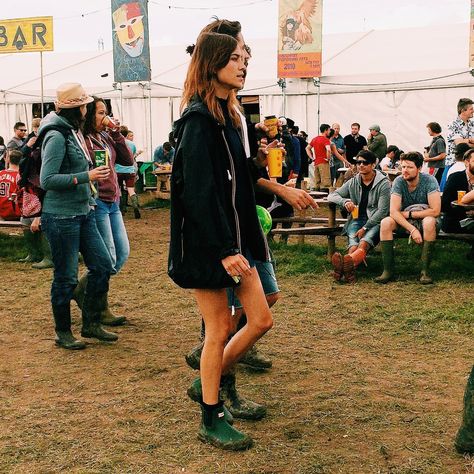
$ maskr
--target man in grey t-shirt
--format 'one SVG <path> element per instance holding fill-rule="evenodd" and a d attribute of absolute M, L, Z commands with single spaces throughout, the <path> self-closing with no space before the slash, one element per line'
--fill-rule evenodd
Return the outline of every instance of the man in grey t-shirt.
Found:
<path fill-rule="evenodd" d="M 402 175 L 396 178 L 393 183 L 390 201 L 390 216 L 382 220 L 380 234 L 384 267 L 384 272 L 374 280 L 380 283 L 386 283 L 393 278 L 394 257 L 393 232 L 398 231 L 408 233 L 413 241 L 418 244 L 423 244 L 421 260 L 422 266 L 420 282 L 425 285 L 433 282 L 429 274 L 429 269 L 434 242 L 437 234 L 437 222 L 441 209 L 441 201 L 438 183 L 434 177 L 420 172 L 423 164 L 423 156 L 418 152 L 410 152 L 401 155 L 401 163 Z"/>
<path fill-rule="evenodd" d="M 427 124 L 428 134 L 432 137 L 432 141 L 429 147 L 425 148 L 424 159 L 430 169 L 430 174 L 440 183 L 444 171 L 446 154 L 446 143 L 441 134 L 442 130 L 441 126 L 435 122 L 431 122 Z"/>

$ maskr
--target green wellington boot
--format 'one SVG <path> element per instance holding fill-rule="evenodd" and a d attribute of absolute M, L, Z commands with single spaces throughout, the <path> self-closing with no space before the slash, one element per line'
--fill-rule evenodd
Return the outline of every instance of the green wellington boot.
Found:
<path fill-rule="evenodd" d="M 39 233 L 41 234 L 41 243 L 43 254 L 43 258 L 40 262 L 32 264 L 32 268 L 37 269 L 45 269 L 52 268 L 55 266 L 54 265 L 51 258 L 51 251 L 48 240 L 47 239 L 43 233 Z"/>
<path fill-rule="evenodd" d="M 201 380 L 198 376 L 187 390 L 187 394 L 190 399 L 196 402 L 201 404 L 203 403 L 202 396 L 202 389 Z M 229 411 L 224 405 L 223 409 L 227 423 L 233 425 L 233 416 Z"/>
<path fill-rule="evenodd" d="M 456 436 L 454 445 L 457 452 L 463 454 L 474 454 L 474 365 L 470 373 L 465 390 L 462 421 L 461 427 L 460 427 Z"/>
<path fill-rule="evenodd" d="M 225 450 L 232 450 L 236 451 L 249 449 L 253 444 L 253 440 L 247 435 L 239 431 L 228 423 L 225 418 L 223 403 L 222 401 L 215 405 L 201 404 L 202 416 L 202 422 L 198 433 L 198 437 L 201 441 Z"/>
<path fill-rule="evenodd" d="M 195 370 L 199 370 L 200 368 L 200 360 L 204 343 L 203 341 L 196 346 L 186 355 L 185 354 L 185 359 L 188 366 Z"/>
<path fill-rule="evenodd" d="M 424 240 L 423 245 L 421 259 L 422 267 L 419 282 L 424 285 L 427 284 L 432 284 L 433 281 L 429 273 L 429 269 L 431 262 L 433 252 L 434 242 Z"/>
<path fill-rule="evenodd" d="M 33 232 L 28 228 L 23 230 L 23 234 L 28 253 L 26 257 L 18 260 L 19 262 L 26 263 L 30 263 L 39 262 L 43 258 L 40 239 L 41 236 L 39 232 Z"/>
<path fill-rule="evenodd" d="M 141 214 L 140 214 L 138 197 L 135 193 L 134 195 L 130 196 L 131 205 L 132 205 L 134 211 L 134 215 L 135 219 L 139 219 L 141 218 Z"/>
<path fill-rule="evenodd" d="M 374 279 L 375 282 L 384 284 L 387 283 L 393 279 L 394 267 L 394 243 L 392 239 L 387 241 L 380 241 L 381 246 L 383 261 L 384 270 L 382 274 Z"/>
<path fill-rule="evenodd" d="M 260 420 L 265 416 L 267 411 L 265 406 L 242 398 L 237 391 L 236 386 L 236 380 L 235 373 L 230 373 L 223 376 L 221 380 L 221 390 L 222 398 L 229 401 L 229 410 L 234 418 L 238 418 L 252 420 Z"/>
<path fill-rule="evenodd" d="M 124 324 L 128 319 L 124 316 L 115 316 L 111 311 L 108 304 L 108 292 L 101 295 L 98 304 L 100 308 L 103 308 L 100 313 L 100 320 L 101 324 L 109 326 L 119 326 Z M 79 308 L 82 310 L 85 291 L 87 284 L 88 277 L 87 272 L 79 279 L 78 284 L 75 289 L 73 294 L 73 298 L 76 302 Z"/>
<path fill-rule="evenodd" d="M 117 334 L 104 330 L 100 323 L 100 312 L 104 308 L 97 303 L 101 300 L 101 295 L 92 300 L 86 292 L 84 297 L 82 311 L 82 325 L 81 336 L 88 338 L 95 338 L 102 341 L 111 342 L 115 341 L 119 338 Z"/>
<path fill-rule="evenodd" d="M 85 349 L 86 345 L 83 341 L 76 340 L 71 331 L 71 323 L 70 304 L 65 305 L 53 305 L 53 315 L 55 323 L 55 329 L 56 335 L 55 344 L 65 349 L 72 350 L 78 350 Z"/>
<path fill-rule="evenodd" d="M 255 371 L 261 371 L 269 369 L 272 367 L 272 360 L 260 353 L 254 345 L 246 352 L 238 362 L 240 364 L 244 365 L 249 368 Z"/>

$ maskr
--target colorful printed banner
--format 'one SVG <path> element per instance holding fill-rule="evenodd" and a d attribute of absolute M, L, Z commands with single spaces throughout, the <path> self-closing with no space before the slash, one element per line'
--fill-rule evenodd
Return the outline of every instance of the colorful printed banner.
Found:
<path fill-rule="evenodd" d="M 322 0 L 279 0 L 279 26 L 278 49 L 278 77 L 284 78 L 321 77 L 322 28 Z"/>
<path fill-rule="evenodd" d="M 470 68 L 474 68 L 474 0 L 471 0 L 471 10 L 470 31 L 470 41 L 469 60 L 469 66 Z"/>
<path fill-rule="evenodd" d="M 53 17 L 32 17 L 26 18 L 6 20 L 0 20 L 0 53 L 32 52 L 53 51 Z"/>
<path fill-rule="evenodd" d="M 127 82 L 150 81 L 151 77 L 148 18 L 147 0 L 138 0 L 134 1 L 126 0 L 111 0 L 113 47 L 114 69 L 114 78 L 115 82 Z"/>

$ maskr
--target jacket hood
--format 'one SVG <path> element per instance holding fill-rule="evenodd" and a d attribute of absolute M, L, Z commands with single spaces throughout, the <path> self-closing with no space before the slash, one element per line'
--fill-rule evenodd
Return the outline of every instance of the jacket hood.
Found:
<path fill-rule="evenodd" d="M 173 133 L 175 138 L 178 139 L 180 136 L 183 126 L 186 122 L 192 115 L 199 114 L 207 118 L 217 125 L 217 122 L 211 114 L 206 106 L 199 97 L 195 96 L 188 105 L 183 112 L 180 118 L 174 122 L 173 127 Z"/>
<path fill-rule="evenodd" d="M 373 187 L 377 186 L 378 184 L 384 180 L 388 180 L 388 179 L 387 175 L 379 170 L 375 169 L 376 174 L 374 180 Z M 358 176 L 359 182 L 361 182 L 361 178 L 359 174 Z"/>
<path fill-rule="evenodd" d="M 73 129 L 72 125 L 68 121 L 62 117 L 58 116 L 55 112 L 51 112 L 43 118 L 40 125 L 38 132 L 38 136 L 43 136 L 48 131 L 52 129 L 59 129 L 63 130 L 67 132 Z"/>

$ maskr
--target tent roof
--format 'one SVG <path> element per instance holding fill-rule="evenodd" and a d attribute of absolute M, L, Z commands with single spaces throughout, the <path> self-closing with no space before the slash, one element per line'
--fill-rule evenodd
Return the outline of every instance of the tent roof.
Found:
<path fill-rule="evenodd" d="M 468 73 L 469 23 L 446 25 L 442 28 L 414 28 L 391 30 L 373 30 L 366 32 L 325 35 L 323 39 L 323 60 L 322 93 L 399 88 L 464 84 L 472 84 L 472 78 Z M 111 51 L 99 52 L 43 53 L 45 100 L 52 100 L 57 84 L 74 80 L 81 82 L 90 93 L 96 93 L 108 97 L 119 96 L 113 87 L 113 60 Z M 10 71 L 0 77 L 0 91 L 4 92 L 5 102 L 39 102 L 40 86 L 40 55 L 36 53 L 0 55 L 0 65 L 3 71 Z M 151 47 L 153 96 L 179 96 L 189 60 L 184 45 Z M 276 39 L 262 39 L 249 42 L 252 49 L 252 58 L 244 94 L 277 94 L 282 92 L 277 85 L 276 60 Z M 316 89 L 311 82 L 287 79 L 287 93 L 314 93 Z M 128 83 L 123 85 L 124 97 L 140 97 L 149 94 L 140 85 Z M 408 84 L 373 85 L 417 80 L 425 81 Z M 452 74 L 456 75 L 432 81 L 424 80 Z"/>

